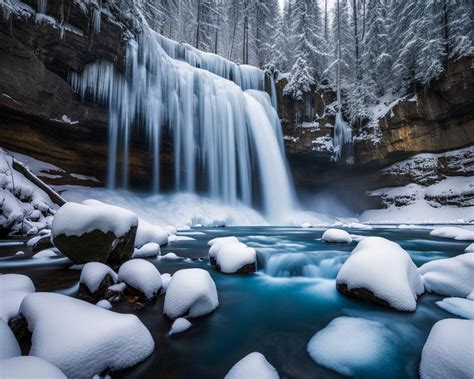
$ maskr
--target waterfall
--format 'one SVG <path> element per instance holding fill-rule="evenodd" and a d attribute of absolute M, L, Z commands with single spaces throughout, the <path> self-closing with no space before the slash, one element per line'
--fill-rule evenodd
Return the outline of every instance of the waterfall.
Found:
<path fill-rule="evenodd" d="M 154 192 L 160 191 L 160 147 L 162 136 L 168 127 L 173 143 L 175 191 L 198 192 L 198 171 L 205 174 L 205 189 L 210 196 L 235 205 L 239 200 L 249 206 L 255 205 L 255 194 L 261 201 L 266 215 L 274 222 L 281 222 L 293 205 L 293 187 L 284 156 L 282 135 L 278 117 L 268 94 L 264 92 L 264 72 L 252 66 L 239 66 L 216 55 L 202 52 L 187 45 L 175 43 L 146 28 L 137 41 L 130 42 L 127 50 L 125 73 L 119 73 L 111 62 L 101 61 L 87 65 L 82 73 L 70 73 L 70 84 L 83 98 L 87 97 L 106 105 L 109 111 L 109 155 L 108 186 L 114 189 L 117 185 L 117 156 L 123 157 L 121 171 L 121 187 L 128 187 L 128 152 L 130 135 L 140 128 L 144 130 L 146 137 L 146 145 L 150 146 L 153 158 L 152 167 L 152 187 Z M 261 179 L 260 193 L 252 185 L 256 176 Z"/>
<path fill-rule="evenodd" d="M 46 14 L 47 4 L 47 0 L 37 0 L 37 12 L 42 14 Z"/>

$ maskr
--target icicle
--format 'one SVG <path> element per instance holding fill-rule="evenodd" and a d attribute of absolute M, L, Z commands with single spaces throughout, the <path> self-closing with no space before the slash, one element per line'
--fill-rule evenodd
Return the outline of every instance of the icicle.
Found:
<path fill-rule="evenodd" d="M 352 130 L 348 123 L 344 121 L 341 112 L 337 112 L 335 121 L 333 142 L 334 148 L 334 157 L 336 161 L 340 159 L 344 146 L 350 144 L 352 141 Z"/>

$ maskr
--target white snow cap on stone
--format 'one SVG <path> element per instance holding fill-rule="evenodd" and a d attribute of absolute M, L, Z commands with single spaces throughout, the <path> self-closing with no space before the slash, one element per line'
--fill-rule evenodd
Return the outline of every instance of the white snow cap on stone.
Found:
<path fill-rule="evenodd" d="M 81 272 L 80 283 L 84 284 L 89 290 L 92 293 L 96 292 L 104 278 L 108 275 L 112 278 L 113 283 L 117 283 L 118 276 L 110 267 L 102 263 L 98 262 L 90 262 L 85 264 Z"/>
<path fill-rule="evenodd" d="M 33 356 L 19 356 L 0 360 L 0 374 L 2 378 L 16 379 L 35 378 L 62 379 L 68 379 L 61 371 L 61 370 L 51 363 L 44 359 Z"/>
<path fill-rule="evenodd" d="M 474 320 L 444 319 L 436 323 L 431 330 L 427 340 L 423 348 L 419 372 L 421 379 L 443 378 L 472 379 L 474 374 L 473 362 L 474 352 Z"/>
<path fill-rule="evenodd" d="M 396 243 L 381 237 L 368 237 L 361 240 L 341 268 L 337 276 L 337 284 L 346 284 L 349 290 L 361 288 L 369 290 L 378 298 L 387 302 L 391 307 L 405 311 L 412 311 L 416 309 L 417 296 L 424 292 L 423 283 L 417 268 L 406 251 Z"/>
<path fill-rule="evenodd" d="M 151 298 L 157 294 L 161 288 L 162 285 L 161 280 L 161 276 L 157 268 L 151 263 L 142 259 L 133 259 L 126 262 L 120 266 L 118 276 L 118 281 L 124 282 L 129 286 L 143 293 L 147 298 Z"/>
<path fill-rule="evenodd" d="M 303 228 L 312 228 L 313 226 L 311 223 L 307 222 L 304 223 L 300 225 L 302 229 Z"/>
<path fill-rule="evenodd" d="M 27 296 L 21 304 L 21 314 L 26 317 L 29 329 L 32 333 L 32 344 L 30 355 L 41 357 L 52 363 L 62 370 L 70 378 L 90 378 L 97 374 L 102 373 L 105 369 L 118 370 L 133 366 L 150 355 L 154 348 L 154 341 L 149 331 L 135 315 L 121 314 L 107 310 L 77 299 L 56 293 L 35 293 Z"/>
<path fill-rule="evenodd" d="M 229 242 L 227 243 L 220 243 L 216 256 L 216 262 L 219 267 L 220 271 L 224 273 L 235 273 L 241 268 L 247 265 L 256 265 L 256 253 L 255 249 L 248 246 L 240 242 Z"/>
<path fill-rule="evenodd" d="M 161 275 L 162 285 L 163 290 L 166 291 L 168 287 L 169 283 L 171 280 L 171 274 L 167 273 L 165 273 Z"/>
<path fill-rule="evenodd" d="M 220 243 L 226 241 L 240 242 L 237 237 L 233 236 L 228 236 L 224 237 L 219 237 L 212 239 L 208 241 L 208 246 L 212 246 L 218 243 Z"/>
<path fill-rule="evenodd" d="M 470 241 L 474 241 L 474 231 L 473 231 L 458 227 L 448 226 L 446 227 L 441 227 L 433 229 L 430 233 L 431 237 L 432 236 L 455 239 L 455 240 Z"/>
<path fill-rule="evenodd" d="M 56 251 L 58 250 L 54 248 L 55 249 L 45 249 L 37 253 L 32 256 L 33 259 L 50 258 L 56 257 L 59 255 Z"/>
<path fill-rule="evenodd" d="M 325 242 L 336 243 L 351 243 L 352 239 L 351 235 L 347 232 L 343 230 L 339 229 L 332 228 L 325 231 L 322 236 L 322 240 Z"/>
<path fill-rule="evenodd" d="M 277 371 L 266 359 L 261 353 L 257 352 L 252 352 L 243 358 L 234 365 L 224 378 L 227 379 L 278 379 L 279 375 Z"/>
<path fill-rule="evenodd" d="M 340 317 L 333 320 L 323 329 L 318 332 L 312 337 L 307 346 L 307 350 L 312 359 L 317 363 L 323 366 L 331 369 L 341 374 L 352 377 L 357 377 L 360 369 L 366 372 L 384 358 L 391 345 L 392 333 L 380 323 L 375 321 L 351 317 Z"/>
<path fill-rule="evenodd" d="M 183 318 L 177 318 L 173 323 L 169 332 L 169 336 L 170 335 L 181 333 L 189 329 L 192 325 L 187 319 Z"/>
<path fill-rule="evenodd" d="M 4 320 L 7 324 L 10 319 L 15 318 L 19 313 L 21 303 L 24 297 L 30 293 L 35 292 L 35 287 L 29 276 L 18 274 L 2 274 L 0 277 L 0 318 Z"/>
<path fill-rule="evenodd" d="M 178 260 L 183 259 L 174 253 L 172 252 L 170 252 L 160 257 L 161 259 L 168 260 Z"/>
<path fill-rule="evenodd" d="M 419 271 L 423 279 L 426 290 L 443 295 L 457 297 L 467 297 L 474 287 L 474 253 L 464 253 L 452 258 L 441 259 L 428 262 L 420 267 Z"/>
<path fill-rule="evenodd" d="M 143 245 L 143 246 L 139 248 L 135 248 L 132 258 L 138 258 L 153 257 L 159 255 L 161 251 L 160 249 L 160 245 L 154 242 L 150 242 Z"/>
<path fill-rule="evenodd" d="M 468 319 L 474 319 L 474 301 L 470 299 L 461 298 L 457 297 L 451 297 L 435 302 L 439 307 L 455 315 Z"/>
<path fill-rule="evenodd" d="M 0 359 L 15 357 L 17 356 L 21 356 L 21 351 L 18 343 L 12 331 L 6 322 L 2 319 L 0 319 Z M 1 364 L 0 362 L 0 375 L 1 373 Z"/>
<path fill-rule="evenodd" d="M 219 304 L 217 292 L 215 284 L 208 272 L 202 269 L 195 268 L 180 270 L 174 273 L 168 286 L 165 297 L 164 306 L 164 312 L 169 318 L 174 319 L 187 314 L 191 317 L 198 317 L 204 315 L 213 311 Z"/>
<path fill-rule="evenodd" d="M 106 309 L 112 309 L 112 305 L 108 300 L 102 299 L 96 303 L 96 306 Z"/>
<path fill-rule="evenodd" d="M 138 218 L 134 213 L 120 207 L 114 206 L 95 200 L 85 200 L 82 204 L 78 203 L 69 202 L 64 205 L 56 212 L 52 226 L 52 233 L 54 237 L 59 235 L 74 236 L 81 236 L 94 230 L 99 230 L 104 233 L 111 232 L 117 237 L 123 236 L 133 227 L 138 225 Z"/>
<path fill-rule="evenodd" d="M 143 219 L 139 219 L 138 227 L 135 242 L 135 247 L 140 248 L 144 245 L 148 243 L 153 242 L 158 244 L 162 246 L 168 244 L 168 233 L 163 227 L 156 225 L 150 223 Z"/>

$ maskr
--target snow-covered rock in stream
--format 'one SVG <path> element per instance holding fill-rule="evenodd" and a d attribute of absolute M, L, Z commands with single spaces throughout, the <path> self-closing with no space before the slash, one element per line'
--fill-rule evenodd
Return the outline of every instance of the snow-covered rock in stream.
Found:
<path fill-rule="evenodd" d="M 22 303 L 20 312 L 27 320 L 29 329 L 32 333 L 32 343 L 30 355 L 45 359 L 58 367 L 69 377 L 80 378 L 91 378 L 107 369 L 114 371 L 133 366 L 150 355 L 154 348 L 154 341 L 149 331 L 135 315 L 115 313 L 80 300 L 56 293 L 35 293 L 27 296 Z"/>
<path fill-rule="evenodd" d="M 33 259 L 52 258 L 56 257 L 59 255 L 59 251 L 55 248 L 51 248 L 53 249 L 47 249 L 40 251 L 32 256 Z"/>
<path fill-rule="evenodd" d="M 441 227 L 433 229 L 430 233 L 431 236 L 446 238 L 458 240 L 463 241 L 474 241 L 474 231 L 465 229 L 464 228 L 449 226 Z"/>
<path fill-rule="evenodd" d="M 325 242 L 332 243 L 351 243 L 352 239 L 351 235 L 347 232 L 343 230 L 339 229 L 332 228 L 327 230 L 323 233 L 323 234 L 321 239 Z"/>
<path fill-rule="evenodd" d="M 0 359 L 9 358 L 23 355 L 22 354 L 19 345 L 15 336 L 10 328 L 6 322 L 2 319 L 0 319 Z M 1 373 L 1 362 L 0 364 L 0 375 Z"/>
<path fill-rule="evenodd" d="M 167 273 L 165 273 L 161 275 L 162 285 L 163 290 L 166 291 L 168 287 L 169 283 L 171 280 L 171 274 Z"/>
<path fill-rule="evenodd" d="M 18 274 L 0 274 L 0 318 L 4 320 L 7 324 L 9 320 L 16 318 L 18 316 L 21 303 L 25 296 L 35 291 L 35 287 L 29 276 Z"/>
<path fill-rule="evenodd" d="M 175 319 L 188 314 L 191 317 L 198 317 L 209 313 L 216 309 L 219 304 L 216 286 L 213 280 L 207 271 L 197 268 L 179 270 L 174 273 L 168 286 L 165 297 L 164 306 L 164 314 L 171 319 Z"/>
<path fill-rule="evenodd" d="M 337 276 L 337 289 L 346 295 L 403 311 L 414 311 L 416 307 L 416 301 L 419 295 L 424 292 L 423 282 L 417 268 L 406 251 L 396 243 L 381 237 L 368 237 L 361 240 L 341 268 Z"/>
<path fill-rule="evenodd" d="M 474 300 L 456 297 L 450 297 L 436 302 L 436 305 L 448 312 L 449 312 L 460 317 L 473 320 L 474 318 Z"/>
<path fill-rule="evenodd" d="M 382 377 L 383 373 L 377 365 L 381 360 L 388 359 L 391 352 L 391 344 L 394 338 L 393 332 L 389 331 L 384 325 L 376 321 L 368 320 L 362 318 L 346 317 L 338 317 L 330 322 L 326 327 L 318 332 L 312 337 L 307 346 L 307 350 L 312 359 L 318 364 L 331 369 L 343 375 L 354 377 L 363 377 L 369 374 L 375 377 Z"/>
<path fill-rule="evenodd" d="M 195 241 L 195 238 L 190 237 L 188 236 L 174 235 L 170 235 L 168 238 L 168 243 L 182 242 L 185 241 Z"/>
<path fill-rule="evenodd" d="M 125 209 L 94 200 L 86 200 L 81 204 L 68 202 L 57 211 L 53 221 L 52 232 L 54 243 L 64 255 L 71 259 L 74 263 L 79 264 L 95 261 L 106 263 L 112 266 L 117 265 L 129 259 L 132 255 L 138 223 L 138 219 L 135 214 Z"/>
<path fill-rule="evenodd" d="M 90 262 L 85 264 L 81 272 L 78 297 L 84 300 L 92 302 L 97 302 L 105 297 L 109 287 L 117 282 L 119 276 L 108 266 L 99 262 Z"/>
<path fill-rule="evenodd" d="M 465 252 L 466 253 L 474 253 L 474 243 L 472 243 L 466 247 Z"/>
<path fill-rule="evenodd" d="M 170 335 L 181 333 L 187 330 L 192 326 L 191 322 L 184 318 L 177 318 L 173 323 L 169 332 L 169 336 Z"/>
<path fill-rule="evenodd" d="M 427 291 L 436 293 L 441 295 L 466 298 L 470 294 L 474 287 L 474 253 L 465 253 L 451 258 L 441 259 L 428 262 L 420 267 L 419 271 L 423 279 L 425 288 Z"/>
<path fill-rule="evenodd" d="M 157 268 L 151 263 L 142 259 L 133 259 L 121 265 L 118 274 L 118 281 L 127 283 L 127 291 L 131 292 L 134 295 L 144 296 L 147 299 L 151 299 L 157 295 L 162 287 L 161 276 Z"/>
<path fill-rule="evenodd" d="M 150 242 L 143 245 L 143 246 L 139 248 L 135 248 L 133 253 L 132 258 L 140 258 L 153 257 L 159 255 L 161 251 L 160 249 L 160 245 L 154 242 Z"/>
<path fill-rule="evenodd" d="M 226 375 L 224 379 L 278 379 L 279 375 L 277 371 L 267 360 L 264 355 L 258 352 L 252 352 L 243 358 L 234 365 Z"/>
<path fill-rule="evenodd" d="M 210 246 L 209 253 L 209 257 L 211 264 L 216 265 L 219 270 L 224 273 L 253 273 L 256 269 L 256 253 L 255 249 L 249 247 L 245 244 L 241 242 L 234 236 L 228 237 L 221 237 L 210 240 L 207 244 Z"/>
<path fill-rule="evenodd" d="M 35 378 L 62 379 L 68 379 L 61 370 L 51 363 L 44 359 L 34 356 L 19 356 L 0 360 L 0 374 L 2 378 L 16 379 Z"/>
<path fill-rule="evenodd" d="M 474 320 L 444 319 L 436 323 L 431 330 L 427 340 L 423 348 L 419 372 L 421 379 L 448 378 L 465 379 L 471 379 L 474 374 L 474 369 L 472 364 L 474 355 L 474 345 L 473 341 L 474 333 Z"/>
<path fill-rule="evenodd" d="M 135 247 L 140 248 L 144 245 L 148 243 L 153 242 L 159 244 L 160 246 L 168 244 L 168 233 L 163 227 L 156 225 L 150 223 L 143 219 L 139 219 L 138 228 L 135 241 Z"/>
<path fill-rule="evenodd" d="M 102 299 L 96 303 L 96 306 L 106 309 L 112 309 L 112 305 L 108 300 Z"/>

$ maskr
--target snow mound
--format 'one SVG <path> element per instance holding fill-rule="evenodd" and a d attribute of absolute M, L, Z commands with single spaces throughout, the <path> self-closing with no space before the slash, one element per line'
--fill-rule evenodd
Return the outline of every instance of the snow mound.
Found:
<path fill-rule="evenodd" d="M 24 297 L 30 293 L 35 292 L 35 287 L 29 276 L 18 274 L 2 274 L 0 277 L 0 318 L 7 323 L 11 319 L 13 319 L 18 316 L 21 303 Z"/>
<path fill-rule="evenodd" d="M 209 241 L 208 242 L 208 246 L 210 246 L 210 247 L 214 245 L 225 241 L 229 242 L 231 241 L 236 242 L 240 242 L 237 237 L 233 236 L 229 236 L 225 237 L 219 237 L 212 239 Z"/>
<path fill-rule="evenodd" d="M 474 243 L 472 243 L 466 247 L 465 252 L 466 253 L 474 253 Z"/>
<path fill-rule="evenodd" d="M 312 228 L 313 226 L 311 223 L 307 222 L 304 223 L 300 225 L 302 229 L 303 228 Z"/>
<path fill-rule="evenodd" d="M 197 239 L 188 236 L 184 236 L 170 235 L 168 238 L 168 243 L 182 242 L 185 241 L 194 241 Z"/>
<path fill-rule="evenodd" d="M 322 236 L 322 240 L 325 242 L 334 243 L 351 243 L 352 241 L 350 234 L 343 230 L 339 229 L 332 228 L 325 231 Z"/>
<path fill-rule="evenodd" d="M 163 290 L 166 291 L 168 287 L 169 283 L 171 280 L 171 274 L 167 273 L 165 273 L 161 275 L 162 285 Z"/>
<path fill-rule="evenodd" d="M 202 269 L 194 268 L 180 270 L 174 273 L 168 286 L 165 297 L 164 306 L 164 312 L 170 319 L 175 319 L 188 313 L 190 317 L 198 317 L 204 315 L 213 311 L 219 304 L 217 292 L 215 284 L 208 272 Z"/>
<path fill-rule="evenodd" d="M 256 259 L 256 253 L 255 249 L 247 246 L 247 245 L 240 242 L 236 243 L 232 242 L 219 244 L 219 248 L 216 254 L 216 264 L 221 272 L 230 274 L 235 273 L 249 265 L 253 267 L 250 271 L 255 271 Z"/>
<path fill-rule="evenodd" d="M 368 237 L 361 240 L 341 268 L 336 279 L 338 289 L 344 292 L 344 287 L 355 292 L 359 289 L 369 290 L 377 299 L 393 308 L 404 311 L 415 311 L 417 296 L 424 292 L 423 282 L 417 269 L 407 252 L 396 243 L 381 237 Z"/>
<path fill-rule="evenodd" d="M 96 303 L 96 306 L 106 309 L 112 309 L 112 304 L 108 301 L 104 299 L 102 299 Z"/>
<path fill-rule="evenodd" d="M 151 263 L 142 259 L 134 259 L 126 262 L 120 266 L 118 276 L 118 281 L 124 282 L 129 286 L 142 293 L 149 299 L 155 296 L 160 290 L 162 285 L 161 280 L 161 276 L 157 268 Z"/>
<path fill-rule="evenodd" d="M 431 330 L 427 340 L 423 348 L 419 372 L 421 379 L 444 378 L 471 379 L 474 374 L 472 363 L 474 355 L 474 346 L 473 342 L 474 332 L 474 320 L 444 319 L 436 323 Z"/>
<path fill-rule="evenodd" d="M 253 379 L 251 378 L 260 379 L 278 379 L 279 375 L 277 371 L 266 359 L 261 353 L 257 352 L 252 352 L 246 356 L 236 363 L 226 375 L 224 379 Z"/>
<path fill-rule="evenodd" d="M 33 356 L 22 356 L 0 360 L 0 369 L 2 378 L 7 378 L 12 379 L 16 378 L 20 379 L 31 378 L 66 379 L 68 378 L 61 372 L 61 370 L 46 360 Z"/>
<path fill-rule="evenodd" d="M 368 373 L 375 369 L 379 361 L 384 359 L 391 348 L 392 333 L 384 327 L 384 325 L 378 322 L 360 318 L 346 317 L 340 317 L 333 320 L 323 329 L 318 332 L 312 337 L 307 346 L 307 350 L 312 359 L 317 363 L 344 375 L 354 377 L 361 376 L 364 371 Z"/>
<path fill-rule="evenodd" d="M 68 377 L 81 378 L 90 378 L 108 369 L 113 371 L 132 366 L 149 356 L 154 348 L 154 341 L 149 331 L 135 315 L 121 314 L 106 310 L 83 301 L 63 295 L 54 293 L 35 293 L 27 296 L 22 303 L 21 312 L 27 319 L 29 329 L 32 333 L 32 346 L 29 354 L 45 359 L 60 368 Z"/>
<path fill-rule="evenodd" d="M 52 234 L 54 238 L 60 235 L 73 236 L 80 236 L 98 229 L 104 233 L 112 232 L 117 237 L 124 236 L 133 227 L 138 226 L 138 219 L 135 214 L 125 209 L 107 204 L 96 200 L 85 200 L 82 204 L 69 202 L 64 205 L 56 212 L 52 227 Z"/>
<path fill-rule="evenodd" d="M 159 255 L 161 251 L 160 249 L 160 245 L 154 242 L 150 242 L 145 244 L 139 248 L 135 248 L 132 258 L 138 258 L 153 257 Z"/>
<path fill-rule="evenodd" d="M 174 253 L 172 252 L 170 252 L 160 257 L 161 259 L 166 260 L 178 260 L 183 259 Z"/>
<path fill-rule="evenodd" d="M 432 292 L 442 295 L 466 298 L 474 288 L 474 253 L 464 253 L 452 258 L 441 259 L 425 263 L 418 269 L 423 279 L 426 290 Z"/>
<path fill-rule="evenodd" d="M 189 329 L 192 325 L 187 319 L 183 318 L 177 318 L 173 323 L 169 332 L 169 336 L 170 335 L 181 333 Z"/>
<path fill-rule="evenodd" d="M 458 240 L 465 241 L 474 241 L 474 231 L 468 230 L 463 228 L 448 226 L 446 227 L 442 227 L 434 229 L 430 232 L 430 235 L 433 236 Z"/>
<path fill-rule="evenodd" d="M 33 259 L 50 258 L 57 257 L 59 254 L 55 251 L 58 249 L 46 249 L 39 252 L 32 256 Z"/>
<path fill-rule="evenodd" d="M 474 319 L 474 301 L 470 299 L 466 299 L 457 297 L 453 297 L 449 298 L 446 298 L 440 301 L 436 302 L 439 307 L 455 315 L 468 319 Z"/>
<path fill-rule="evenodd" d="M 135 241 L 135 247 L 140 248 L 146 244 L 152 242 L 156 243 L 160 245 L 166 245 L 168 242 L 168 233 L 163 227 L 156 225 L 150 223 L 143 219 L 140 219 L 138 225 L 137 233 Z"/>
<path fill-rule="evenodd" d="M 19 356 L 21 356 L 21 351 L 18 343 L 12 331 L 6 322 L 0 319 L 0 359 L 9 358 Z"/>
<path fill-rule="evenodd" d="M 117 283 L 118 276 L 110 267 L 102 263 L 96 262 L 90 262 L 85 264 L 82 270 L 79 282 L 85 285 L 89 290 L 92 294 L 95 293 L 106 276 L 109 275 L 114 283 Z"/>

